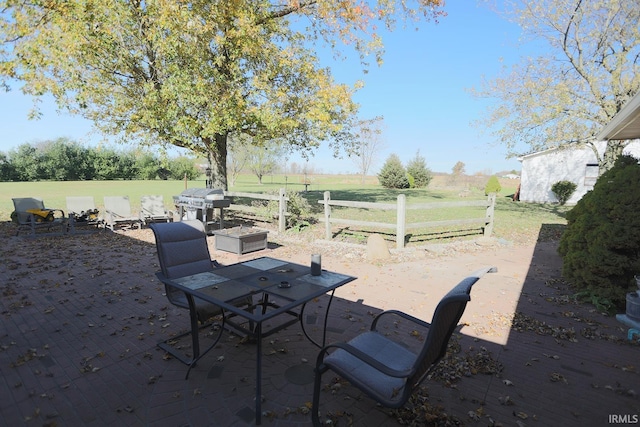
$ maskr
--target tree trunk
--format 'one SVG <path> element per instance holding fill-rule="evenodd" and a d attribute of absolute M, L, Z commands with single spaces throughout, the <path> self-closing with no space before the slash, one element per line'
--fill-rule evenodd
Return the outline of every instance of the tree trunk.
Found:
<path fill-rule="evenodd" d="M 612 168 L 617 158 L 622 155 L 624 149 L 629 141 L 627 140 L 608 140 L 605 150 L 599 169 L 599 175 L 601 175 Z"/>
<path fill-rule="evenodd" d="M 228 190 L 227 179 L 227 167 L 226 163 L 227 157 L 227 133 L 222 134 L 216 134 L 213 140 L 210 139 L 205 142 L 209 150 L 208 155 L 211 166 L 211 172 L 207 179 L 211 184 L 212 188 Z"/>

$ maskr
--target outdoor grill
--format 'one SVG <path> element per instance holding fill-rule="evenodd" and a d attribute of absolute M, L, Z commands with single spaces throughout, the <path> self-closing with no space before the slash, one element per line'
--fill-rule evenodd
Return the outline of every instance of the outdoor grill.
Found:
<path fill-rule="evenodd" d="M 223 209 L 230 206 L 230 200 L 224 198 L 224 191 L 221 189 L 197 188 L 186 189 L 178 195 L 173 197 L 175 205 L 181 219 L 196 219 L 201 220 L 207 233 L 211 232 L 215 223 L 214 209 L 219 209 L 219 228 L 223 229 Z"/>

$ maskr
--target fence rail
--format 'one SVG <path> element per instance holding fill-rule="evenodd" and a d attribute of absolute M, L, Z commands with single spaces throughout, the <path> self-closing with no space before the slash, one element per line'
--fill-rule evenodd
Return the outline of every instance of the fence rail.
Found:
<path fill-rule="evenodd" d="M 407 205 L 405 194 L 399 194 L 396 203 L 381 203 L 340 200 L 331 200 L 329 191 L 325 191 L 323 200 L 317 202 L 323 204 L 324 208 L 325 236 L 327 240 L 331 240 L 331 224 L 339 224 L 378 228 L 394 229 L 396 233 L 396 248 L 404 248 L 405 242 L 406 230 L 409 229 L 478 224 L 482 226 L 484 235 L 488 237 L 492 234 L 494 221 L 494 214 L 496 197 L 495 193 L 490 194 L 486 200 L 451 202 L 420 203 Z M 485 216 L 481 218 L 470 218 L 434 221 L 407 223 L 406 218 L 406 210 L 419 210 L 444 209 L 458 207 L 472 207 L 479 206 L 486 208 Z M 331 206 L 347 207 L 365 209 L 396 210 L 396 223 L 372 222 L 338 218 L 333 218 Z"/>
<path fill-rule="evenodd" d="M 284 232 L 286 228 L 287 202 L 286 192 L 284 188 L 280 188 L 277 195 L 243 192 L 235 192 L 225 191 L 224 193 L 225 197 L 236 197 L 272 201 L 278 201 L 278 213 L 277 211 L 278 229 L 279 232 Z M 238 204 L 234 204 L 232 203 L 228 209 L 245 212 L 255 213 L 254 209 L 249 206 Z"/>

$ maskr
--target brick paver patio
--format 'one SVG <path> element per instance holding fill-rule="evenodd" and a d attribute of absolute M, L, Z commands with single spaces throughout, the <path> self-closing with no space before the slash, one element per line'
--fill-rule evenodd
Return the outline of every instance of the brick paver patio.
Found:
<path fill-rule="evenodd" d="M 123 232 L 33 239 L 15 238 L 4 225 L 0 260 L 0 388 L 0 426 L 240 426 L 253 424 L 255 346 L 227 332 L 220 343 L 193 370 L 185 381 L 186 367 L 157 349 L 156 342 L 188 327 L 188 313 L 169 305 L 154 274 L 158 267 L 154 247 L 149 241 L 150 229 L 139 232 L 145 239 Z M 531 252 L 527 265 L 516 265 L 511 254 L 524 248 L 488 248 L 488 260 L 499 268 L 498 274 L 485 276 L 474 289 L 461 332 L 455 336 L 458 350 L 433 380 L 426 381 L 421 395 L 447 414 L 448 419 L 466 425 L 603 426 L 619 415 L 630 421 L 640 414 L 640 346 L 627 340 L 625 327 L 586 304 L 575 304 L 560 277 L 560 263 L 553 242 L 540 242 Z M 471 270 L 479 255 L 475 252 L 408 262 L 366 266 L 371 273 L 340 289 L 329 316 L 329 340 L 345 340 L 369 325 L 372 316 L 384 308 L 397 308 L 429 319 L 440 296 Z M 310 426 L 307 410 L 312 394 L 312 368 L 318 349 L 306 341 L 297 325 L 266 339 L 264 350 L 264 426 Z M 322 394 L 323 413 L 331 413 L 335 425 L 400 426 L 395 416 L 347 385 L 338 382 Z M 308 254 L 284 245 L 248 256 L 269 255 L 306 263 Z M 320 333 L 322 309 L 329 299 L 323 297 L 307 308 L 305 321 L 314 333 Z M 329 252 L 322 258 L 327 267 L 339 271 L 355 264 Z M 226 264 L 238 260 L 218 252 L 214 256 Z M 393 279 L 407 276 L 412 279 L 396 283 Z"/>

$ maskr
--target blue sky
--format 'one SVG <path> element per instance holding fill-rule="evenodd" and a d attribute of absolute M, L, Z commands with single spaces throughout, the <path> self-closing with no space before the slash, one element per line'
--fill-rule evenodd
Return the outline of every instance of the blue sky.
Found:
<path fill-rule="evenodd" d="M 356 95 L 355 99 L 361 106 L 361 118 L 383 116 L 385 131 L 383 137 L 386 148 L 380 155 L 378 162 L 370 173 L 375 175 L 389 154 L 397 153 L 404 162 L 413 158 L 418 149 L 431 170 L 437 172 L 450 172 L 456 162 L 462 161 L 468 174 L 479 172 L 493 173 L 521 168 L 517 159 L 506 159 L 506 150 L 496 142 L 488 131 L 474 126 L 473 122 L 484 114 L 489 101 L 472 97 L 466 90 L 480 85 L 482 78 L 493 79 L 503 66 L 515 63 L 525 51 L 518 44 L 520 28 L 472 0 L 448 0 L 445 7 L 448 14 L 437 23 L 420 23 L 418 32 L 413 24 L 386 35 L 384 63 L 381 67 L 372 65 L 368 74 L 362 75 L 360 64 L 355 59 L 336 62 L 326 58 L 326 65 L 331 66 L 336 81 L 351 84 L 362 79 L 366 85 Z M 6 152 L 21 144 L 62 137 L 68 137 L 84 144 L 92 144 L 102 140 L 100 136 L 91 133 L 91 124 L 83 119 L 57 113 L 52 103 L 44 102 L 42 119 L 33 121 L 26 118 L 33 101 L 16 90 L 0 94 L 0 125 L 3 130 L 0 140 L 0 151 Z M 326 173 L 352 173 L 356 167 L 351 159 L 334 159 L 329 149 L 322 146 L 308 162 L 318 171 Z M 293 154 L 288 162 L 305 162 Z"/>

